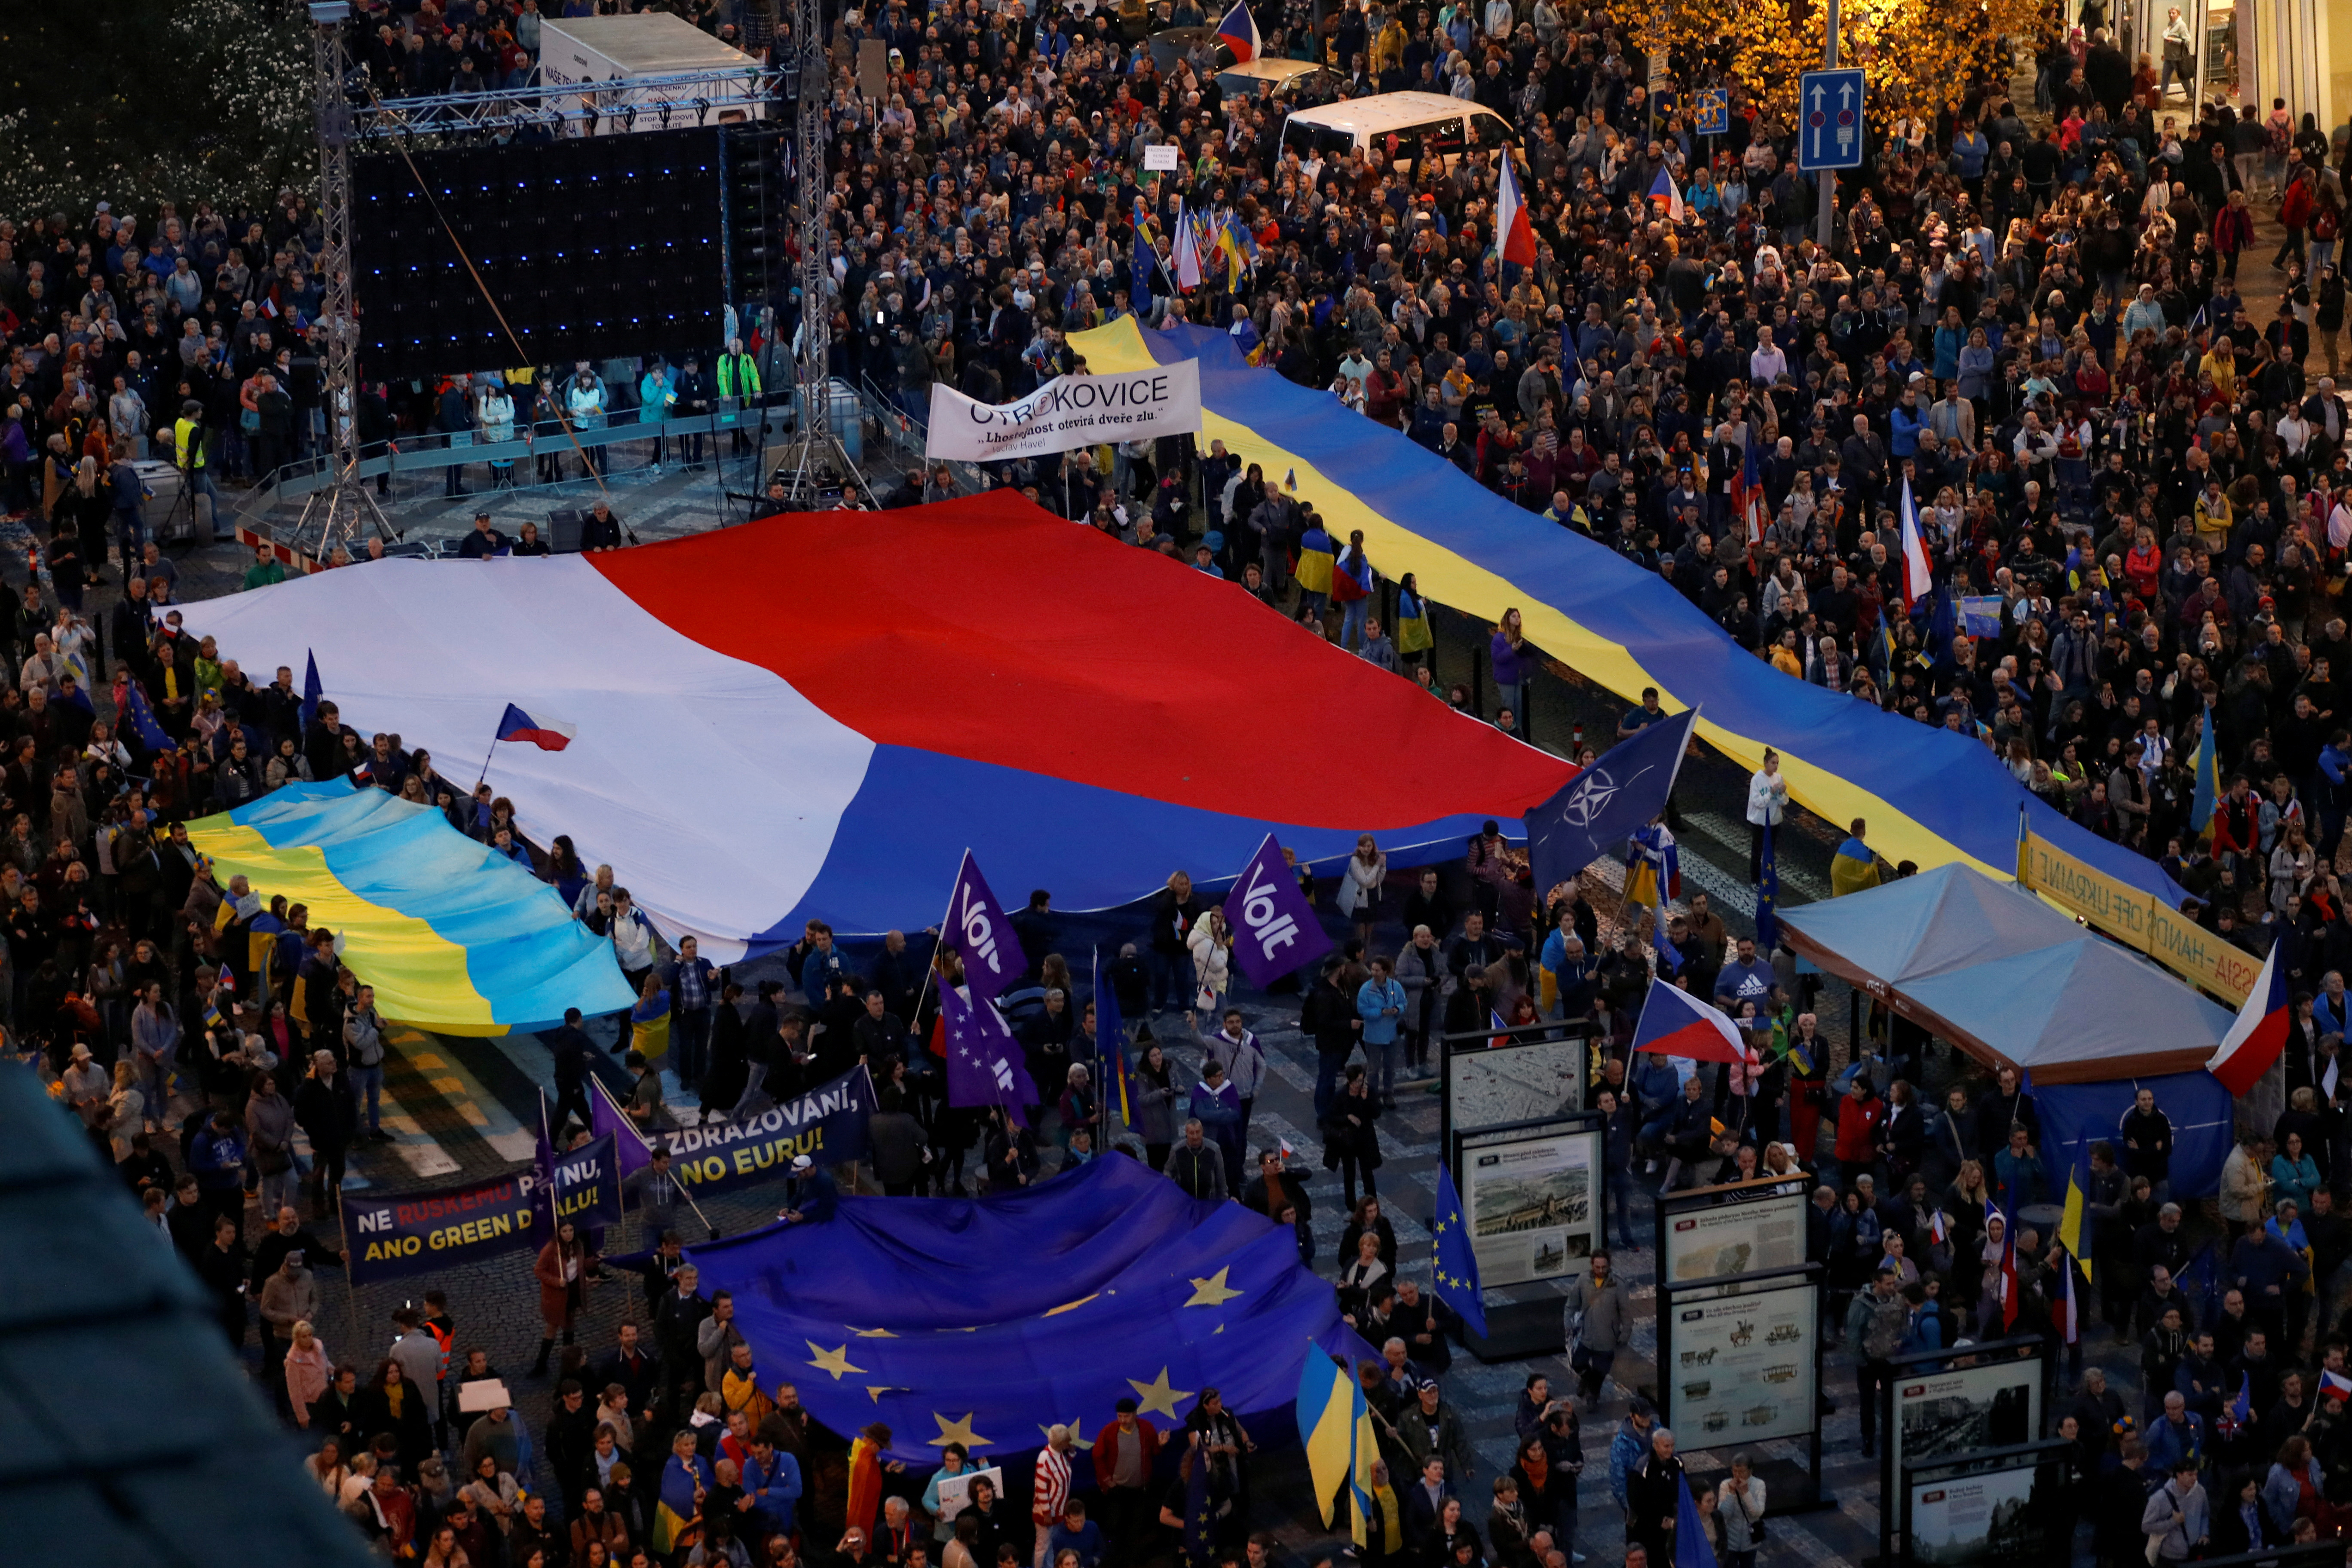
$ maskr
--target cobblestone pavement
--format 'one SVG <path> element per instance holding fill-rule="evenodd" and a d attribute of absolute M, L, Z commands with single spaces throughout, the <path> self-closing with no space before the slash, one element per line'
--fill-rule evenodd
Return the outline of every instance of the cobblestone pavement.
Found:
<path fill-rule="evenodd" d="M 535 1037 L 457 1041 L 403 1031 L 395 1037 L 387 1121 L 398 1141 L 357 1154 L 351 1187 L 377 1192 L 422 1188 L 511 1167 L 526 1157 L 540 1090 L 552 1080 L 550 1057 Z M 529 1252 L 520 1252 L 352 1295 L 340 1281 L 323 1284 L 321 1333 L 338 1359 L 375 1356 L 390 1341 L 389 1313 L 430 1284 L 447 1292 L 460 1349 L 481 1345 L 506 1375 L 535 1427 L 550 1410 L 552 1379 L 529 1374 L 541 1333 Z M 1838 1506 L 1776 1521 L 1762 1563 L 1845 1565 L 1876 1553 L 1878 1464 L 1861 1456 L 1850 1360 L 1840 1348 L 1825 1357 L 1824 1389 L 1839 1406 L 1823 1423 L 1823 1479 Z M 1271 1073 L 1254 1116 L 1252 1144 L 1289 1141 L 1307 1171 L 1319 1274 L 1333 1275 L 1342 1215 L 1338 1177 L 1320 1169 L 1312 1104 L 1316 1053 L 1297 1027 L 1296 998 L 1252 994 L 1242 1002 L 1268 1048 Z M 1644 1247 L 1618 1256 L 1636 1302 L 1637 1324 L 1600 1402 L 1582 1415 L 1588 1466 L 1581 1487 L 1577 1546 L 1601 1563 L 1622 1556 L 1622 1520 L 1609 1499 L 1607 1450 L 1631 1389 L 1654 1386 L 1655 1343 L 1649 1198 L 1637 1193 L 1633 1221 Z M 1433 1084 L 1412 1084 L 1381 1122 L 1383 1207 L 1397 1229 L 1403 1274 L 1426 1278 L 1440 1121 Z M 1477 1467 L 1462 1489 L 1483 1530 L 1490 1480 L 1512 1460 L 1512 1411 L 1528 1373 L 1544 1373 L 1562 1390 L 1575 1380 L 1559 1355 L 1489 1365 L 1457 1352 L 1444 1395 L 1465 1416 Z M 1272 1450 L 1260 1461 L 1255 1524 L 1275 1533 L 1286 1556 L 1313 1563 L 1335 1544 L 1314 1520 L 1296 1445 Z M 602 1354 L 621 1321 L 646 1321 L 644 1295 L 635 1278 L 619 1275 L 590 1291 L 583 1342 Z M 729 1235 L 767 1222 L 782 1194 L 769 1184 L 709 1203 L 709 1220 Z M 2098 1328 L 2085 1355 L 2125 1389 L 2137 1387 L 2137 1357 Z M 1160 1019 L 1160 1037 L 1189 1068 L 1198 1061 L 1178 1018 Z M 635 1215 L 604 1246 L 614 1255 L 646 1245 Z M 1689 1452 L 1694 1475 L 1717 1474 L 1731 1451 Z M 1801 1443 L 1763 1444 L 1761 1457 L 1802 1459 Z M 1844 1007 L 1827 995 L 1821 1010 L 1843 1038 Z"/>

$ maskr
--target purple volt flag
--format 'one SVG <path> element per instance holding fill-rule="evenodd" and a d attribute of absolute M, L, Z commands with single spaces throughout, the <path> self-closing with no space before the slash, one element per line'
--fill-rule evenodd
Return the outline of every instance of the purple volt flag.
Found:
<path fill-rule="evenodd" d="M 1250 984 L 1262 987 L 1332 951 L 1335 944 L 1322 929 L 1285 860 L 1280 846 L 1270 832 L 1243 869 L 1224 904 L 1224 912 L 1234 934 L 1234 953 Z"/>
<path fill-rule="evenodd" d="M 958 870 L 941 942 L 961 958 L 966 980 L 975 1003 L 992 1003 L 1012 986 L 1027 969 L 1027 959 L 1007 915 L 984 879 L 968 849 Z"/>
<path fill-rule="evenodd" d="M 940 993 L 950 1104 L 958 1108 L 1004 1104 L 1022 1125 L 1029 1125 L 1025 1107 L 1038 1103 L 1039 1093 L 1027 1070 L 1023 1051 L 992 1003 L 976 998 L 969 1000 L 954 987 L 943 987 Z"/>
<path fill-rule="evenodd" d="M 590 1131 L 598 1138 L 610 1134 L 614 1138 L 617 1166 L 623 1179 L 651 1164 L 651 1149 L 640 1131 L 600 1079 L 590 1079 Z"/>

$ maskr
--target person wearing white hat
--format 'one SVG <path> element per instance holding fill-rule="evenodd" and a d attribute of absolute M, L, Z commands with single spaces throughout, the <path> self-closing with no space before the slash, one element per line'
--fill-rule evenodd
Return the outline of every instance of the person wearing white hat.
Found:
<path fill-rule="evenodd" d="M 86 1126 L 97 1127 L 100 1111 L 107 1105 L 110 1086 L 108 1073 L 95 1063 L 89 1045 L 78 1041 L 71 1047 L 69 1062 L 60 1079 L 66 1106 L 80 1117 Z"/>
<path fill-rule="evenodd" d="M 817 1168 L 810 1154 L 796 1154 L 790 1168 L 790 1203 L 778 1217 L 788 1224 L 830 1220 L 838 1205 L 840 1191 L 830 1173 Z"/>

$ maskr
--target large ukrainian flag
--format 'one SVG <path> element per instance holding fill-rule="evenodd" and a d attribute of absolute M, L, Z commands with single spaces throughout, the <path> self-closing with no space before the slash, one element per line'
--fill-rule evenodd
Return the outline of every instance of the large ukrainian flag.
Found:
<path fill-rule="evenodd" d="M 1330 396 L 1244 364 L 1224 334 L 1196 328 L 1144 332 L 1131 316 L 1072 337 L 1092 372 L 1113 374 L 1191 357 L 1200 363 L 1204 443 L 1220 438 L 1243 463 L 1259 462 L 1269 476 L 1297 472 L 1296 498 L 1314 507 L 1335 537 L 1361 527 L 1370 564 L 1391 581 L 1411 571 L 1426 597 L 1492 624 L 1515 605 L 1534 645 L 1631 702 L 1655 685 L 1669 713 L 1704 702 L 1698 736 L 1745 768 L 1758 769 L 1767 746 L 1778 750 L 1795 800 L 1834 824 L 1867 818 L 1872 842 L 1889 861 L 1915 860 L 1922 869 L 1958 860 L 2007 879 L 2014 874 L 2021 804 L 2035 832 L 2114 879 L 2177 907 L 2185 896 L 2152 862 L 2092 835 L 2024 792 L 1978 741 L 1895 716 L 1779 672 L 1735 643 L 1663 580 L 1591 540 L 1507 502 L 1397 433 L 1346 413 Z"/>
<path fill-rule="evenodd" d="M 309 906 L 310 925 L 337 934 L 343 963 L 374 991 L 383 1016 L 447 1036 L 494 1036 L 555 1026 L 572 1005 L 589 1015 L 626 1009 L 633 1000 L 607 941 L 572 919 L 558 895 L 525 868 L 460 834 L 432 808 L 339 779 L 323 784 L 295 784 L 229 813 L 190 823 L 190 840 L 211 859 L 219 882 L 243 873 L 264 899 L 278 894 Z"/>

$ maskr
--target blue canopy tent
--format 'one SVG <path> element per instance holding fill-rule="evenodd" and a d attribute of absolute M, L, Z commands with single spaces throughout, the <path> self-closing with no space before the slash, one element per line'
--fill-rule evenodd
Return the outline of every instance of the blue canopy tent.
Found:
<path fill-rule="evenodd" d="M 1300 1266 L 1294 1233 L 1236 1204 L 1197 1201 L 1135 1160 L 1113 1153 L 1029 1189 L 980 1199 L 846 1200 L 824 1224 L 781 1225 L 688 1249 L 705 1290 L 728 1289 L 764 1378 L 793 1381 L 804 1405 L 838 1434 L 887 1426 L 887 1458 L 931 1467 L 948 1440 L 962 1441 L 982 1464 L 1041 1447 L 1048 1426 L 1074 1423 L 1089 1437 L 1129 1395 L 1162 1432 L 1179 1428 L 1211 1388 L 1237 1416 L 1291 1411 L 1308 1353 L 1341 1354 L 1352 1364 L 1379 1354 L 1341 1321 L 1332 1286 Z"/>
<path fill-rule="evenodd" d="M 1780 915 L 1785 940 L 1813 964 L 1864 988 L 1905 1016 L 1990 1066 L 2012 1066 L 2027 1074 L 2042 1121 L 2042 1158 L 2055 1186 L 2086 1156 L 2089 1143 L 2113 1135 L 2139 1087 L 2150 1087 L 2175 1126 L 2171 1176 L 2175 1195 L 2210 1194 L 2231 1145 L 2232 1100 L 2226 1089 L 2202 1068 L 2231 1024 L 2231 1014 L 2155 964 L 2087 930 L 2022 889 L 1953 864 L 1848 897 L 1786 909 Z"/>

